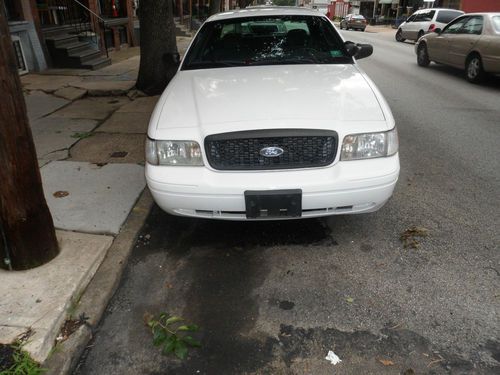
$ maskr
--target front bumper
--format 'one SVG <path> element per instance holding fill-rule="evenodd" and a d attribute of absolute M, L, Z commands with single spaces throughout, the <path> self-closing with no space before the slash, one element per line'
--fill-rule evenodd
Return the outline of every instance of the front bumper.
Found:
<path fill-rule="evenodd" d="M 391 196 L 399 175 L 399 158 L 397 154 L 390 157 L 355 161 L 338 162 L 334 165 L 322 168 L 266 171 L 238 171 L 222 172 L 203 167 L 174 167 L 146 165 L 146 178 L 148 186 L 157 204 L 164 210 L 175 215 L 233 220 L 247 220 L 244 194 L 245 190 L 271 190 L 302 189 L 302 218 L 344 214 L 365 213 L 375 211 L 382 207 Z"/>

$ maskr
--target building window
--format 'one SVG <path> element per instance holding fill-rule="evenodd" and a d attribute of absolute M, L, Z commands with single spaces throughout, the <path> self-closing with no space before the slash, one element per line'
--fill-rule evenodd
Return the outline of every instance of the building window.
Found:
<path fill-rule="evenodd" d="M 107 18 L 120 17 L 127 17 L 127 13 L 126 0 L 99 0 L 99 3 L 102 16 Z"/>
<path fill-rule="evenodd" d="M 12 39 L 14 50 L 16 61 L 17 66 L 19 74 L 24 74 L 28 72 L 28 70 L 24 54 L 21 43 L 20 38 L 16 36 L 12 36 Z"/>

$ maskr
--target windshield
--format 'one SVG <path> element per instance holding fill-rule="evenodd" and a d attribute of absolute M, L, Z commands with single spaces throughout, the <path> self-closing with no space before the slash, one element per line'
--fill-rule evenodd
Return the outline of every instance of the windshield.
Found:
<path fill-rule="evenodd" d="M 263 17 L 250 17 L 208 22 L 201 29 L 186 56 L 181 70 L 212 68 L 234 66 L 265 65 L 305 64 L 319 64 L 352 63 L 352 59 L 347 53 L 342 40 L 329 21 L 322 17 L 314 16 L 267 16 Z"/>

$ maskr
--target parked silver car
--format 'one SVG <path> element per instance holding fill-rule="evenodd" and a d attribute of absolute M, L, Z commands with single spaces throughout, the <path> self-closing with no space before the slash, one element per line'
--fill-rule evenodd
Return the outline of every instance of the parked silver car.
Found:
<path fill-rule="evenodd" d="M 479 82 L 484 78 L 486 73 L 500 74 L 500 13 L 472 13 L 461 16 L 450 23 L 442 30 L 437 28 L 434 33 L 428 34 L 419 39 L 415 47 L 418 65 L 426 67 L 432 61 L 448 65 L 465 70 L 467 80 L 471 82 Z"/>
<path fill-rule="evenodd" d="M 367 25 L 367 21 L 363 15 L 348 14 L 347 16 L 340 21 L 340 26 L 339 24 L 340 29 L 346 28 L 345 29 L 347 30 L 351 29 L 365 31 Z"/>
<path fill-rule="evenodd" d="M 395 37 L 398 42 L 403 42 L 407 39 L 416 41 L 422 36 L 427 33 L 433 32 L 437 28 L 443 29 L 445 25 L 457 17 L 465 13 L 459 10 L 442 8 L 430 8 L 428 9 L 424 9 L 417 11 L 398 27 Z"/>

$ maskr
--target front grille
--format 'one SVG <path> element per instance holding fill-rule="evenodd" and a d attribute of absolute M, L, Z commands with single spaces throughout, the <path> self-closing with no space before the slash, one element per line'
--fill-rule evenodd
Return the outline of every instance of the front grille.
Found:
<path fill-rule="evenodd" d="M 319 167 L 331 164 L 335 158 L 338 141 L 337 133 L 333 131 L 298 129 L 278 129 L 272 130 L 247 131 L 210 135 L 205 138 L 205 149 L 208 161 L 213 168 L 219 170 L 262 170 Z M 267 147 L 278 147 L 284 151 L 281 155 L 272 157 L 261 156 L 261 150 Z"/>

